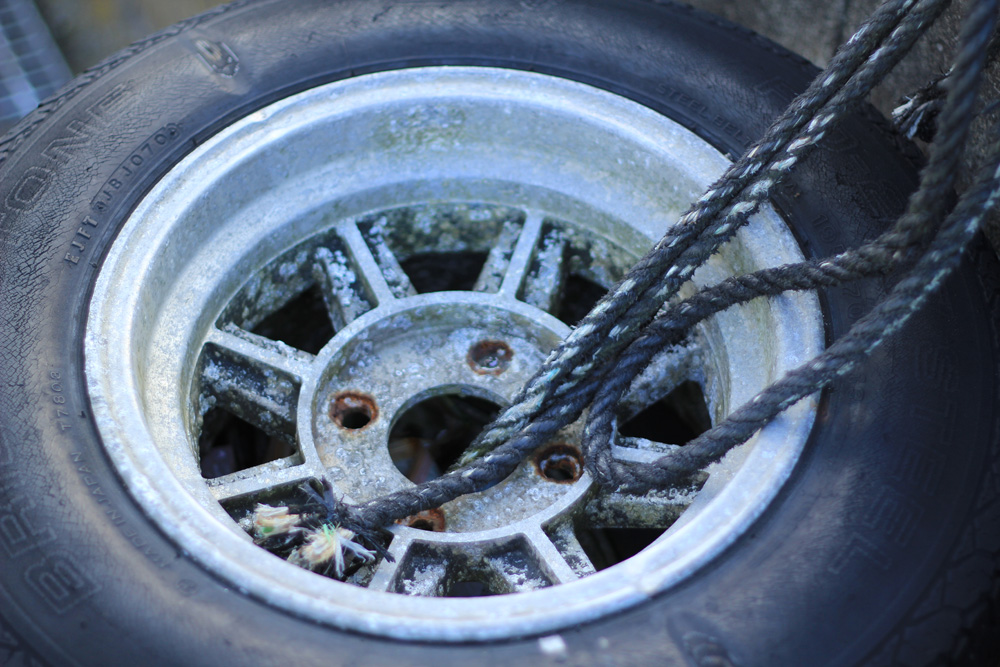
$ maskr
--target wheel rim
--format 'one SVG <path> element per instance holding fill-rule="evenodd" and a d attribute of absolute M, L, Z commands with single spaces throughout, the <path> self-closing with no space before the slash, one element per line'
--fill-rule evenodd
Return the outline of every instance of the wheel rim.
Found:
<path fill-rule="evenodd" d="M 588 86 L 542 75 L 497 69 L 456 67 L 404 70 L 364 76 L 306 91 L 250 115 L 206 142 L 167 174 L 129 217 L 98 275 L 85 341 L 86 373 L 97 428 L 117 470 L 150 517 L 194 558 L 250 595 L 320 622 L 400 638 L 465 642 L 540 633 L 611 613 L 676 584 L 717 556 L 763 512 L 793 470 L 816 413 L 813 399 L 804 400 L 712 468 L 702 490 L 673 491 L 639 499 L 597 492 L 574 467 L 575 426 L 495 488 L 445 505 L 443 533 L 396 525 L 390 550 L 398 559 L 356 572 L 352 584 L 325 578 L 279 559 L 255 545 L 237 523 L 252 502 L 322 478 L 355 502 L 408 484 L 389 452 L 389 433 L 418 402 L 441 395 L 469 396 L 503 405 L 570 328 L 555 315 L 568 273 L 607 288 L 726 166 L 725 157 L 683 127 L 628 100 Z M 701 326 L 689 344 L 662 355 L 631 392 L 635 412 L 687 379 L 700 385 L 713 421 L 822 349 L 819 305 L 812 294 L 795 294 L 734 309 Z M 207 479 L 198 441 L 213 403 L 292 443 L 284 457 Z M 695 285 L 711 284 L 727 276 L 803 258 L 780 216 L 765 206 L 751 226 L 693 276 Z M 312 355 L 261 335 L 261 323 L 314 284 L 329 308 L 333 337 Z M 471 289 L 418 293 L 398 262 L 437 252 L 467 251 L 486 256 Z M 663 534 L 638 554 L 592 575 L 576 529 L 601 523 L 664 528 Z M 518 592 L 478 600 L 438 597 L 469 577 L 485 578 L 493 592 Z M 615 450 L 622 459 L 650 460 L 666 448 L 633 437 Z M 570 468 L 569 479 L 546 479 L 543 462 Z M 412 355 L 425 362 L 404 381 L 396 374 Z"/>

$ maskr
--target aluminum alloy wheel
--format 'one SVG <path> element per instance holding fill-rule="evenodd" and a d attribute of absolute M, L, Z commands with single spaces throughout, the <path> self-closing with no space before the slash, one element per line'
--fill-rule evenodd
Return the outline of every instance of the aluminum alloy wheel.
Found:
<path fill-rule="evenodd" d="M 727 166 L 726 158 L 683 127 L 635 103 L 598 89 L 548 76 L 499 69 L 450 67 L 411 69 L 369 75 L 308 90 L 247 116 L 199 147 L 161 180 L 130 216 L 101 268 L 90 309 L 85 345 L 87 379 L 96 421 L 106 448 L 129 489 L 151 518 L 187 552 L 242 591 L 292 612 L 340 627 L 401 638 L 465 642 L 547 632 L 632 605 L 684 579 L 721 552 L 765 509 L 793 469 L 812 425 L 815 402 L 804 400 L 710 470 L 703 488 L 632 497 L 596 490 L 580 471 L 573 425 L 496 487 L 443 506 L 444 531 L 393 526 L 395 564 L 382 560 L 340 582 L 308 572 L 256 547 L 237 521 L 257 499 L 281 498 L 301 484 L 326 480 L 349 500 L 359 501 L 408 485 L 393 430 L 420 404 L 439 396 L 503 406 L 564 335 L 585 304 L 569 283 L 608 288 Z M 798 293 L 735 308 L 712 319 L 680 346 L 663 353 L 633 386 L 622 419 L 641 412 L 684 383 L 698 385 L 713 421 L 822 349 L 821 321 L 815 296 Z M 734 274 L 803 259 L 781 217 L 766 206 L 739 237 L 696 273 L 686 292 Z M 288 449 L 272 460 L 214 477 L 204 475 L 204 418 L 219 411 L 239 417 Z M 598 572 L 579 534 L 614 527 L 663 529 L 664 533 L 640 553 Z M 323 306 L 314 328 L 332 336 L 308 351 L 274 338 L 286 308 L 311 291 Z M 633 436 L 614 449 L 621 458 L 646 461 L 677 445 Z M 470 579 L 501 595 L 473 600 L 445 596 Z M 417 283 L 414 261 L 430 274 L 447 273 L 443 291 Z M 450 260 L 471 257 L 475 270 L 452 271 Z M 300 315 L 290 337 L 308 329 Z"/>

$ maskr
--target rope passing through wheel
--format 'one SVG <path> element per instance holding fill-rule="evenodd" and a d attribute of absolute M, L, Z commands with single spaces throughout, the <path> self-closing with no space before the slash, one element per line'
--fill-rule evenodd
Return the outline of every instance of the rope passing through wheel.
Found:
<path fill-rule="evenodd" d="M 636 665 L 697 662 L 708 655 L 733 664 L 920 664 L 977 662 L 992 639 L 1000 530 L 1000 261 L 979 233 L 942 280 L 996 190 L 995 159 L 966 193 L 967 169 L 994 105 L 973 100 L 994 4 L 962 3 L 972 12 L 954 68 L 933 89 L 937 143 L 923 151 L 864 99 L 908 49 L 928 47 L 960 8 L 939 0 L 891 0 L 841 49 L 827 73 L 758 34 L 673 0 L 489 0 L 300 2 L 240 0 L 133 46 L 78 79 L 0 139 L 0 367 L 0 592 L 0 645 L 51 664 L 276 664 L 294 647 L 296 663 L 465 664 L 472 661 Z"/>
<path fill-rule="evenodd" d="M 891 229 L 874 240 L 838 255 L 736 276 L 664 307 L 698 268 L 739 229 L 810 150 L 899 62 L 947 6 L 946 0 L 889 0 L 841 47 L 829 65 L 753 145 L 586 316 L 525 385 L 511 405 L 489 424 L 445 475 L 358 505 L 347 505 L 328 491 L 322 496 L 307 488 L 315 503 L 296 511 L 317 530 L 338 531 L 344 552 L 363 559 L 369 547 L 384 553 L 382 527 L 467 494 L 481 491 L 507 476 L 527 455 L 589 409 L 583 443 L 587 469 L 601 486 L 637 493 L 676 487 L 747 439 L 782 411 L 852 370 L 907 321 L 952 270 L 1000 191 L 1000 139 L 992 144 L 973 184 L 949 210 L 948 202 L 969 133 L 990 37 L 998 19 L 995 0 L 975 1 L 965 20 L 951 73 L 945 81 L 947 93 L 927 165 L 906 210 Z M 692 326 L 736 304 L 793 290 L 808 290 L 905 270 L 905 274 L 884 301 L 820 355 L 783 377 L 683 448 L 644 465 L 614 461 L 610 450 L 617 437 L 616 407 L 631 383 L 657 352 L 679 341 Z M 283 535 L 289 553 L 300 554 L 306 533 L 295 530 Z M 264 506 L 255 511 L 254 522 L 267 521 L 276 509 Z M 343 575 L 343 556 L 338 553 L 334 574 Z"/>

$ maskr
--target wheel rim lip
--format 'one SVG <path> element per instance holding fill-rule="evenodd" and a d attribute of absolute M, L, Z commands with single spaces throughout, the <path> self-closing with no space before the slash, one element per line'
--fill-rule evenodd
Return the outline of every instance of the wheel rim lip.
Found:
<path fill-rule="evenodd" d="M 763 430 L 737 475 L 754 475 L 754 465 L 768 471 L 769 485 L 752 493 L 729 483 L 704 507 L 692 506 L 654 548 L 586 579 L 538 591 L 481 600 L 414 598 L 359 589 L 314 575 L 258 549 L 245 537 L 220 525 L 220 516 L 190 498 L 190 489 L 180 482 L 150 435 L 137 393 L 114 388 L 111 379 L 122 374 L 137 353 L 133 339 L 104 306 L 113 290 L 115 267 L 152 261 L 151 257 L 126 256 L 121 243 L 115 243 L 99 275 L 89 313 L 85 346 L 85 368 L 95 421 L 104 445 L 130 492 L 153 519 L 186 552 L 244 592 L 283 609 L 339 627 L 404 639 L 459 641 L 499 639 L 551 631 L 623 609 L 660 592 L 691 575 L 724 550 L 764 511 L 793 469 L 812 425 L 816 400 L 808 398 Z M 142 229 L 143 219 L 156 217 L 170 197 L 182 197 L 196 189 L 190 180 L 207 158 L 229 162 L 247 140 L 267 122 L 290 122 L 299 110 L 359 91 L 364 95 L 403 83 L 445 87 L 459 82 L 476 84 L 490 95 L 509 95 L 511 91 L 542 91 L 542 103 L 577 104 L 586 123 L 621 124 L 630 121 L 629 133 L 645 132 L 648 143 L 679 135 L 701 147 L 713 177 L 725 166 L 724 158 L 685 130 L 641 106 L 595 88 L 542 75 L 508 71 L 500 73 L 490 68 L 432 68 L 375 74 L 323 86 L 276 103 L 220 132 L 182 161 L 144 198 L 127 222 L 121 234 L 146 233 L 145 244 L 163 243 L 170 229 Z M 807 358 L 822 348 L 821 329 L 815 320 L 802 333 L 795 356 Z M 778 298 L 778 308 L 819 314 L 814 295 Z M 131 295 L 121 308 L 141 311 L 138 295 Z M 391 616 L 380 612 L 387 604 L 394 608 Z M 341 606 L 330 604 L 336 598 L 347 599 Z M 767 209 L 760 217 L 778 216 Z"/>

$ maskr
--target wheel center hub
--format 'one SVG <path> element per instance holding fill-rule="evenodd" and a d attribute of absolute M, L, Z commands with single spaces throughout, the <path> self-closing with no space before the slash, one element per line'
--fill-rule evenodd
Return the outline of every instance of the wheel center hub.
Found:
<path fill-rule="evenodd" d="M 313 391 L 303 386 L 303 402 L 311 429 L 302 435 L 312 439 L 337 494 L 354 503 L 367 501 L 441 475 L 479 432 L 468 424 L 483 426 L 508 403 L 569 330 L 567 326 L 547 313 L 520 302 L 498 302 L 497 296 L 466 292 L 443 292 L 406 298 L 377 309 L 340 332 L 321 353 L 322 371 Z M 507 479 L 487 490 L 447 503 L 432 517 L 411 517 L 407 525 L 451 534 L 486 531 L 510 526 L 540 513 L 554 513 L 586 491 L 576 429 L 571 426 L 540 451 L 523 462 Z"/>

